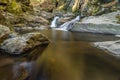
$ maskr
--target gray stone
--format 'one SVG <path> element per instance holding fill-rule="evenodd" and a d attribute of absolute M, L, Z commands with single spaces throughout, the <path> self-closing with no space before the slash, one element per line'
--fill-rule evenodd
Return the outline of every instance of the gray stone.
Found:
<path fill-rule="evenodd" d="M 113 55 L 117 57 L 120 57 L 120 40 L 116 40 L 118 41 L 110 41 L 100 42 L 96 42 L 94 43 L 95 47 L 97 47 L 103 50 L 106 50 L 112 53 L 110 54 Z"/>
<path fill-rule="evenodd" d="M 120 11 L 115 11 L 117 12 L 107 13 L 109 14 L 104 14 L 99 16 L 95 16 L 85 17 L 85 18 L 80 21 L 82 22 L 77 22 L 73 24 L 73 26 L 70 30 L 72 31 L 85 32 L 102 33 L 109 34 L 120 34 L 120 24 L 117 23 L 116 15 L 120 13 Z"/>
<path fill-rule="evenodd" d="M 29 33 L 17 36 L 18 37 L 10 38 L 6 40 L 0 45 L 0 49 L 7 53 L 12 54 L 17 54 L 15 55 L 19 54 L 24 53 L 24 52 L 34 48 L 37 46 L 41 46 L 42 45 L 50 43 L 49 42 L 49 40 L 44 36 L 40 33 L 38 32 L 31 32 L 33 33 Z"/>

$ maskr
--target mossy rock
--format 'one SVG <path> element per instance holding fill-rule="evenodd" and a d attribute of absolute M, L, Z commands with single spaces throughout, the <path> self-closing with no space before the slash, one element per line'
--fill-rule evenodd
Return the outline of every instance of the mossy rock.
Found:
<path fill-rule="evenodd" d="M 1 6 L 0 4 L 0 11 L 5 11 L 6 7 L 7 6 Z"/>
<path fill-rule="evenodd" d="M 6 19 L 5 14 L 4 16 L 1 12 L 0 14 L 0 24 L 4 25 L 8 27 L 10 27 L 8 28 L 12 31 L 14 31 L 13 27 L 8 19 Z"/>
<path fill-rule="evenodd" d="M 31 6 L 27 6 L 23 4 L 21 5 L 22 9 L 23 12 L 29 11 L 33 11 L 33 7 Z"/>
<path fill-rule="evenodd" d="M 88 11 L 89 11 L 88 14 L 91 15 L 95 15 L 99 12 L 100 8 L 99 6 L 91 5 Z"/>
<path fill-rule="evenodd" d="M 7 7 L 7 11 L 11 13 L 18 14 L 22 13 L 22 9 L 21 4 L 16 2 L 17 1 L 13 1 L 9 3 L 8 3 Z"/>
<path fill-rule="evenodd" d="M 0 3 L 5 4 L 6 4 L 10 1 L 8 0 L 0 0 Z"/>
<path fill-rule="evenodd" d="M 117 18 L 119 25 L 120 23 L 120 15 L 119 13 L 116 17 L 116 20 Z"/>
<path fill-rule="evenodd" d="M 30 0 L 16 0 L 16 2 L 19 2 L 27 6 L 31 5 L 30 4 Z"/>
<path fill-rule="evenodd" d="M 7 3 L 8 5 L 8 0 L 0 0 L 0 11 L 4 11 L 6 8 Z"/>
<path fill-rule="evenodd" d="M 99 4 L 101 2 L 98 0 L 92 0 L 89 2 L 93 5 Z"/>
<path fill-rule="evenodd" d="M 33 49 L 38 46 L 44 47 L 42 46 L 44 45 L 48 45 L 49 43 L 49 42 L 48 38 L 41 34 L 42 33 L 35 32 L 31 32 L 33 33 L 28 33 L 21 35 L 17 35 L 16 37 L 12 38 L 10 38 L 6 40 L 1 44 L 0 48 L 4 53 L 8 53 L 12 55 L 19 55 L 26 52 L 27 51 L 29 51 Z"/>

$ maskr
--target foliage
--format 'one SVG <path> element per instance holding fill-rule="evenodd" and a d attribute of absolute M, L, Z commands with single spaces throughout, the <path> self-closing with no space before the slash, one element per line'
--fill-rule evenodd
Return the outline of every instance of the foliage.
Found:
<path fill-rule="evenodd" d="M 17 1 L 13 1 L 9 3 L 8 3 L 7 7 L 7 11 L 11 13 L 17 14 L 22 13 L 22 11 L 21 4 L 16 2 Z"/>

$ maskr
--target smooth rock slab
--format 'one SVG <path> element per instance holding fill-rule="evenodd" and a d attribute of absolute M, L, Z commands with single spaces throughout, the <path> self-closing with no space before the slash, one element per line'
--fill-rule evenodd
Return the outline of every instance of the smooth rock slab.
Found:
<path fill-rule="evenodd" d="M 120 40 L 116 40 L 118 41 L 110 41 L 100 42 L 96 42 L 94 43 L 95 47 L 97 47 L 103 50 L 106 50 L 112 53 L 112 55 L 119 57 L 120 57 Z"/>
<path fill-rule="evenodd" d="M 120 24 L 117 23 L 118 21 L 116 17 L 120 12 L 120 11 L 115 11 L 117 12 L 113 12 L 106 14 L 105 14 L 98 16 L 94 16 L 86 17 L 81 20 L 81 22 L 74 23 L 71 29 L 70 30 L 70 31 L 85 32 L 101 33 L 110 34 L 120 34 Z"/>
<path fill-rule="evenodd" d="M 36 32 L 32 32 L 34 33 L 29 33 L 17 36 L 18 37 L 11 38 L 6 40 L 0 45 L 0 49 L 7 53 L 12 54 L 19 54 L 24 53 L 24 52 L 34 48 L 37 46 L 44 45 L 44 44 L 48 44 L 49 42 L 49 40 L 44 36 L 40 33 Z"/>
<path fill-rule="evenodd" d="M 108 23 L 104 24 L 106 23 L 101 24 L 87 23 L 75 23 L 71 29 L 70 30 L 70 31 L 83 32 L 88 32 L 97 33 L 110 34 L 120 34 L 120 24 L 106 24 Z"/>

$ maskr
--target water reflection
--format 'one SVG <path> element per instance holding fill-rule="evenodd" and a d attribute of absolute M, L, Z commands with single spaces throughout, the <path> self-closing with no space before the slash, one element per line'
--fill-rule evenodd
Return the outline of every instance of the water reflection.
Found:
<path fill-rule="evenodd" d="M 43 51 L 47 46 L 48 45 L 41 45 L 43 46 L 39 46 L 37 47 L 33 50 L 27 52 L 22 55 L 16 56 L 17 55 L 12 56 L 8 55 L 0 55 L 0 80 L 32 80 L 31 77 L 32 79 L 34 72 L 35 74 L 36 69 L 35 71 L 36 67 L 36 62 L 35 62 L 38 57 L 40 57 L 40 56 Z M 3 54 L 2 52 L 1 54 Z"/>
<path fill-rule="evenodd" d="M 42 55 L 37 61 L 37 63 L 39 66 L 38 71 L 39 71 L 37 76 L 35 80 L 119 80 L 120 72 L 120 68 L 119 59 L 117 62 L 117 60 L 112 58 L 108 56 L 107 57 L 105 52 L 104 54 L 104 52 L 91 47 L 88 43 L 82 42 L 73 42 L 69 43 L 65 42 L 60 42 L 58 43 L 50 44 L 46 50 Z M 41 75 L 44 76 L 45 79 L 41 79 Z M 116 63 L 112 63 L 115 62 L 116 60 Z M 110 60 L 112 59 L 112 61 Z"/>
<path fill-rule="evenodd" d="M 13 65 L 13 74 L 14 72 L 13 76 L 13 80 L 24 80 L 28 78 L 29 78 L 32 73 L 32 72 L 35 67 L 34 68 L 35 64 L 34 66 L 35 62 L 31 61 L 32 62 L 28 62 L 24 61 L 26 62 L 18 62 Z"/>
<path fill-rule="evenodd" d="M 55 30 L 48 30 L 44 31 L 38 31 L 48 36 L 48 38 L 52 41 L 57 41 L 55 42 L 60 41 L 64 41 L 62 42 L 67 41 L 85 41 L 83 42 L 87 41 L 85 42 L 92 42 L 103 41 L 107 41 L 110 40 L 108 41 L 112 40 L 111 41 L 115 40 L 119 40 L 119 38 L 114 36 L 115 35 L 104 34 L 100 34 L 90 33 L 86 33 L 72 32 L 63 31 Z"/>
<path fill-rule="evenodd" d="M 120 80 L 120 59 L 117 59 L 114 57 L 105 53 L 105 52 L 91 46 L 90 42 L 113 40 L 117 40 L 120 38 L 116 38 L 112 35 L 91 34 L 87 33 L 75 33 L 58 31 L 54 31 L 50 30 L 52 31 L 38 31 L 44 34 L 49 38 L 51 42 L 46 48 L 44 46 L 37 48 L 31 51 L 30 51 L 29 55 L 24 56 L 20 57 L 0 56 L 0 80 Z M 45 49 L 41 50 L 41 48 L 45 48 Z"/>

